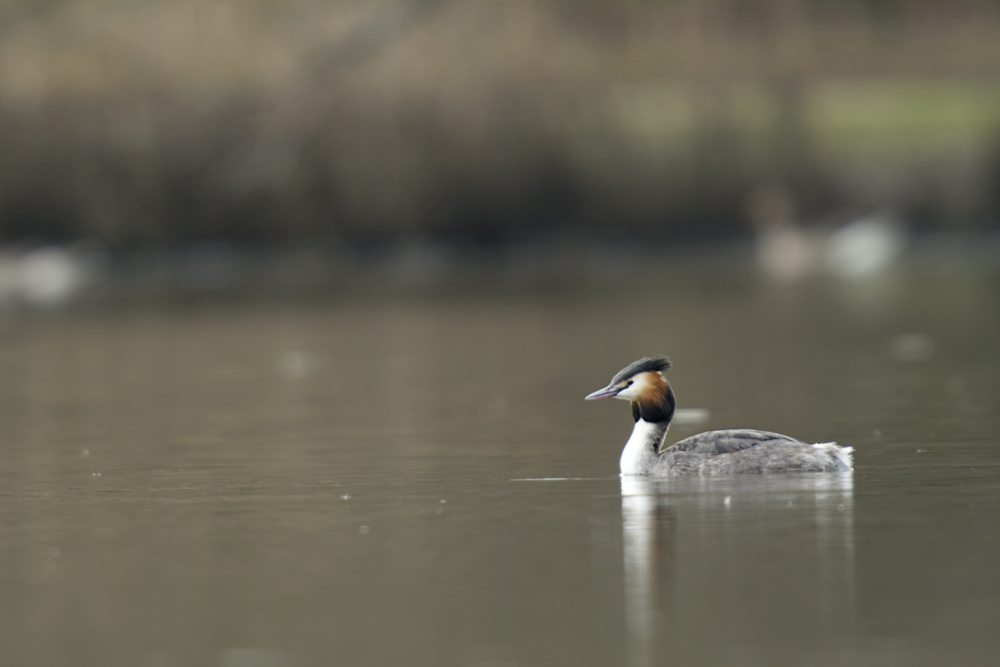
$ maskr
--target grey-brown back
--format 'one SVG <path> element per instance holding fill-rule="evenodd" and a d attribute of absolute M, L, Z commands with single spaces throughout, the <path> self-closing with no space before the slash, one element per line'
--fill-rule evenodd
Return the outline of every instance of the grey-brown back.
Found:
<path fill-rule="evenodd" d="M 684 439 L 662 450 L 656 460 L 654 474 L 711 474 L 789 472 L 836 472 L 842 469 L 836 457 L 831 455 L 827 448 L 815 446 L 785 435 L 751 429 L 732 429 L 705 432 Z"/>

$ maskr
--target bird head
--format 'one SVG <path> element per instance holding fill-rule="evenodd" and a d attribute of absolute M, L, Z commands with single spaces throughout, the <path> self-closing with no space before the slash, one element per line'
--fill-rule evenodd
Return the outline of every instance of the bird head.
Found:
<path fill-rule="evenodd" d="M 642 358 L 625 367 L 615 375 L 607 386 L 586 396 L 584 400 L 594 400 L 613 397 L 631 402 L 636 420 L 641 418 L 648 422 L 669 421 L 673 416 L 675 401 L 671 388 L 663 373 L 671 367 L 670 361 L 664 356 Z"/>

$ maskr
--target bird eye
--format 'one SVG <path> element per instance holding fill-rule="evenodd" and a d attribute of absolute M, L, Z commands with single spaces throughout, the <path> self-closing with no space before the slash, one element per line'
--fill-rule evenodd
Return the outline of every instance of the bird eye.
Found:
<path fill-rule="evenodd" d="M 630 386 L 633 385 L 633 381 L 631 380 L 629 380 L 626 385 L 626 386 Z"/>

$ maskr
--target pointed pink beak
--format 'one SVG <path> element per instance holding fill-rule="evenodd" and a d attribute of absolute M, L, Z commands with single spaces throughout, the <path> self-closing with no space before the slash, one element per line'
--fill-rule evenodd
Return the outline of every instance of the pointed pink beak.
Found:
<path fill-rule="evenodd" d="M 616 396 L 621 390 L 620 388 L 613 386 L 608 386 L 592 393 L 586 396 L 584 400 L 596 400 Z"/>

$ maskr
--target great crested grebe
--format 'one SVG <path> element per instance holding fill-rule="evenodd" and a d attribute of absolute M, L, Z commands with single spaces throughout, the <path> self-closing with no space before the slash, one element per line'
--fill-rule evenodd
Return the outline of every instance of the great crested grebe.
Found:
<path fill-rule="evenodd" d="M 630 401 L 636 425 L 622 452 L 620 466 L 622 475 L 650 475 L 654 476 L 786 472 L 847 472 L 852 470 L 852 447 L 839 447 L 836 443 L 809 444 L 782 434 L 750 429 L 734 429 L 698 433 L 665 448 L 664 442 L 675 408 L 675 399 L 670 384 L 662 373 L 672 366 L 666 357 L 645 357 L 620 370 L 607 386 L 586 396 L 586 401 L 612 397 Z"/>

